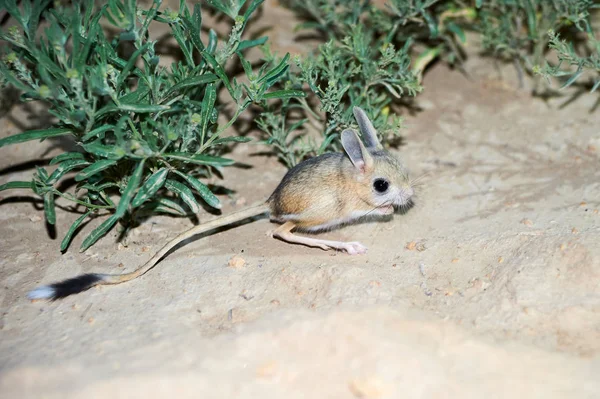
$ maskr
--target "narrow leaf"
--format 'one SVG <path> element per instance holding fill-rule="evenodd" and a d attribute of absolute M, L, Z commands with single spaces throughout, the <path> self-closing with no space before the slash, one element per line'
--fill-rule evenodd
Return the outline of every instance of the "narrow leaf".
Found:
<path fill-rule="evenodd" d="M 189 32 L 189 37 L 194 47 L 200 52 L 204 51 L 205 49 L 200 36 L 201 16 L 200 18 L 200 22 L 191 19 L 187 17 L 181 17 L 181 20 L 186 27 Z M 200 9 L 200 4 L 195 4 L 194 9 L 194 18 L 196 15 L 196 9 Z"/>
<path fill-rule="evenodd" d="M 319 153 L 319 155 L 325 152 L 326 150 L 333 141 L 333 140 L 337 138 L 339 136 L 336 134 L 332 134 L 328 136 L 327 136 L 325 140 L 322 143 L 319 149 L 318 155 Z"/>
<path fill-rule="evenodd" d="M 183 30 L 179 24 L 169 23 L 170 28 L 171 26 L 173 36 L 176 40 L 179 46 L 180 50 L 181 50 L 188 65 L 189 65 L 192 69 L 195 65 L 192 52 L 193 51 L 193 47 L 190 49 L 188 45 L 189 42 L 185 36 L 187 36 L 183 31 Z"/>
<path fill-rule="evenodd" d="M 531 0 L 524 0 L 524 7 L 526 12 L 528 28 L 529 32 L 529 37 L 533 38 L 537 37 L 537 24 L 536 20 L 537 18 L 535 6 L 531 2 Z"/>
<path fill-rule="evenodd" d="M 184 217 L 187 213 L 186 210 L 176 202 L 168 198 L 163 197 L 156 200 L 148 204 L 151 206 L 153 205 L 157 207 L 154 209 L 156 209 L 166 213 L 179 215 Z M 165 210 L 164 207 L 173 210 L 170 212 Z"/>
<path fill-rule="evenodd" d="M 151 208 L 152 212 L 157 213 L 162 213 L 170 215 L 179 216 L 185 216 L 186 214 L 185 210 L 181 213 L 169 207 L 164 206 L 157 203 L 150 203 L 150 205 L 152 205 L 147 208 Z"/>
<path fill-rule="evenodd" d="M 84 159 L 84 154 L 79 152 L 66 152 L 55 157 L 50 161 L 49 165 L 53 165 L 67 160 L 82 159 Z"/>
<path fill-rule="evenodd" d="M 84 214 L 77 219 L 75 221 L 70 227 L 66 234 L 61 243 L 61 251 L 64 252 L 68 247 L 76 230 L 77 230 L 86 218 L 91 214 L 92 210 L 89 210 Z"/>
<path fill-rule="evenodd" d="M 76 191 L 83 189 L 94 192 L 100 192 L 108 188 L 113 187 L 118 187 L 120 186 L 116 183 L 112 182 L 105 182 L 105 183 L 98 185 L 96 185 L 88 183 L 82 184 L 77 187 Z"/>
<path fill-rule="evenodd" d="M 0 139 L 0 147 L 7 145 L 39 139 L 43 139 L 60 136 L 72 133 L 71 129 L 57 128 L 52 128 L 54 129 L 33 130 L 13 135 Z"/>
<path fill-rule="evenodd" d="M 209 29 L 209 40 L 206 51 L 210 54 L 214 54 L 217 46 L 218 38 L 216 33 L 213 29 Z"/>
<path fill-rule="evenodd" d="M 583 73 L 583 70 L 580 66 L 577 71 L 559 88 L 562 89 L 563 89 L 569 86 L 575 82 Z"/>
<path fill-rule="evenodd" d="M 429 28 L 431 38 L 435 38 L 437 37 L 439 33 L 438 28 L 436 23 L 429 13 L 423 9 L 420 13 L 425 20 Z"/>
<path fill-rule="evenodd" d="M 115 212 L 115 216 L 119 218 L 123 216 L 127 210 L 130 203 L 134 196 L 136 191 L 140 184 L 144 168 L 145 160 L 141 160 L 138 164 L 136 168 L 130 178 L 126 187 L 121 196 L 121 198 Z"/>
<path fill-rule="evenodd" d="M 202 11 L 201 4 L 197 3 L 194 6 L 192 18 L 192 22 L 193 22 L 195 28 L 199 31 L 200 31 L 202 24 Z"/>
<path fill-rule="evenodd" d="M 248 7 L 244 14 L 244 26 L 247 24 L 251 16 L 256 10 L 264 1 L 265 0 L 254 0 Z"/>
<path fill-rule="evenodd" d="M 412 70 L 417 76 L 421 77 L 425 69 L 441 52 L 441 47 L 437 47 L 428 49 L 424 51 L 416 57 L 415 61 L 414 61 Z"/>
<path fill-rule="evenodd" d="M 21 25 L 25 25 L 23 20 L 23 16 L 22 16 L 15 0 L 9 0 L 11 1 L 6 1 L 6 4 L 4 4 L 8 13 Z"/>
<path fill-rule="evenodd" d="M 232 165 L 236 162 L 230 159 L 219 157 L 201 154 L 190 156 L 186 153 L 180 153 L 164 153 L 163 155 L 167 158 L 188 162 L 201 165 L 226 166 Z"/>
<path fill-rule="evenodd" d="M 242 40 L 238 46 L 237 51 L 241 51 L 257 46 L 262 45 L 267 42 L 268 38 L 269 37 L 265 36 L 260 38 L 252 40 Z"/>
<path fill-rule="evenodd" d="M 106 46 L 102 48 L 105 49 L 110 52 L 108 61 L 112 64 L 117 66 L 117 67 L 121 69 L 125 67 L 127 63 L 126 61 L 118 57 L 116 53 L 111 47 L 107 46 Z M 134 68 L 133 70 L 133 74 L 143 79 L 144 77 L 144 73 L 138 68 Z"/>
<path fill-rule="evenodd" d="M 190 77 L 183 80 L 173 86 L 166 92 L 165 97 L 179 90 L 186 88 L 214 82 L 218 80 L 218 78 L 215 74 L 207 73 L 202 75 Z"/>
<path fill-rule="evenodd" d="M 89 144 L 86 144 L 82 146 L 86 151 L 99 156 L 115 160 L 122 158 L 126 153 L 122 148 L 118 147 L 103 145 L 96 141 Z"/>
<path fill-rule="evenodd" d="M 109 231 L 115 224 L 118 220 L 118 216 L 117 218 L 115 214 L 110 217 L 92 231 L 86 238 L 83 242 L 80 248 L 80 252 L 84 252 L 86 250 Z"/>
<path fill-rule="evenodd" d="M 29 48 L 32 53 L 32 58 L 36 59 L 36 63 L 40 64 L 50 72 L 61 85 L 68 86 L 68 81 L 65 75 L 65 71 L 61 68 L 44 52 L 35 47 Z"/>
<path fill-rule="evenodd" d="M 28 23 L 29 33 L 29 37 L 34 37 L 38 27 L 40 20 L 40 15 L 46 8 L 48 6 L 49 0 L 38 1 L 34 3 L 34 6 L 32 12 L 30 15 Z"/>
<path fill-rule="evenodd" d="M 59 165 L 50 176 L 47 181 L 48 184 L 53 184 L 59 180 L 65 174 L 74 169 L 81 166 L 90 164 L 86 160 L 82 159 L 75 159 L 73 160 L 66 160 L 59 164 Z"/>
<path fill-rule="evenodd" d="M 209 52 L 205 51 L 202 54 L 204 58 L 211 66 L 216 75 L 223 81 L 223 83 L 234 99 L 235 97 L 235 93 L 227 75 L 226 74 L 223 68 Z"/>
<path fill-rule="evenodd" d="M 289 67 L 288 62 L 291 54 L 287 53 L 277 66 L 268 72 L 260 79 L 259 78 L 258 84 L 266 81 L 268 82 L 272 81 L 286 71 Z"/>
<path fill-rule="evenodd" d="M 268 93 L 263 94 L 263 99 L 287 99 L 299 97 L 304 97 L 306 96 L 304 91 L 300 90 L 277 90 L 279 91 L 275 91 Z"/>
<path fill-rule="evenodd" d="M 81 140 L 86 141 L 92 138 L 98 137 L 102 138 L 104 137 L 103 133 L 104 133 L 115 128 L 114 126 L 109 124 L 106 124 L 92 130 L 84 135 Z"/>
<path fill-rule="evenodd" d="M 287 133 L 293 132 L 298 129 L 308 121 L 307 117 L 296 122 L 289 126 L 286 130 Z"/>
<path fill-rule="evenodd" d="M 125 80 L 128 77 L 131 70 L 134 66 L 139 56 L 147 52 L 150 47 L 155 44 L 152 42 L 148 42 L 134 52 L 130 58 L 126 65 L 120 73 L 118 78 L 116 87 L 118 91 Z"/>
<path fill-rule="evenodd" d="M 44 209 L 47 222 L 52 225 L 55 225 L 56 220 L 55 207 L 55 196 L 54 192 L 49 191 L 51 192 L 47 192 L 44 196 Z"/>
<path fill-rule="evenodd" d="M 143 104 L 147 104 L 147 101 L 144 101 L 148 96 L 150 89 L 144 81 L 138 81 L 138 86 L 135 91 L 133 91 L 119 98 L 119 102 L 122 104 L 137 104 L 135 103 Z"/>
<path fill-rule="evenodd" d="M 45 169 L 38 166 L 36 166 L 36 169 L 38 177 L 44 182 L 46 182 L 48 179 L 48 174 L 46 170 Z"/>
<path fill-rule="evenodd" d="M 106 160 L 102 160 L 98 161 L 87 167 L 75 176 L 75 181 L 81 181 L 88 178 L 93 175 L 114 165 L 117 163 L 117 160 L 108 159 Z"/>
<path fill-rule="evenodd" d="M 79 66 L 85 65 L 91 49 L 93 44 L 96 42 L 97 31 L 102 27 L 99 23 L 101 16 L 105 14 L 104 11 L 107 6 L 103 6 L 96 14 L 93 19 L 89 26 L 89 32 L 88 32 L 84 47 L 80 51 L 78 55 L 76 64 Z"/>
<path fill-rule="evenodd" d="M 206 136 L 207 127 L 210 120 L 210 116 L 213 110 L 216 99 L 216 88 L 214 84 L 209 84 L 205 91 L 204 97 L 202 102 L 201 117 L 201 144 L 204 144 L 204 140 Z"/>
<path fill-rule="evenodd" d="M 230 7 L 225 5 L 223 1 L 217 0 L 206 0 L 206 3 L 217 10 L 222 12 L 230 17 L 230 18 L 235 19 L 236 15 L 233 12 Z"/>
<path fill-rule="evenodd" d="M 242 53 L 238 51 L 237 54 L 241 62 L 246 75 L 250 81 L 251 82 L 256 79 L 255 78 L 254 72 L 250 62 L 246 60 Z"/>
<path fill-rule="evenodd" d="M 243 143 L 252 141 L 252 138 L 239 136 L 233 136 L 235 137 L 230 137 L 220 138 L 213 141 L 212 145 L 216 145 L 230 143 L 230 142 Z"/>
<path fill-rule="evenodd" d="M 456 24 L 452 22 L 447 23 L 447 28 L 458 37 L 461 43 L 465 44 L 466 42 L 466 36 L 462 28 L 461 28 Z"/>
<path fill-rule="evenodd" d="M 162 188 L 165 182 L 168 172 L 168 168 L 162 168 L 150 176 L 142 186 L 135 197 L 132 202 L 132 207 L 136 208 L 136 207 L 140 206 L 143 202 L 153 197 L 160 188 Z"/>
<path fill-rule="evenodd" d="M 0 185 L 0 191 L 1 191 L 9 189 L 32 189 L 34 184 L 30 181 L 13 181 Z"/>
<path fill-rule="evenodd" d="M 165 183 L 165 187 L 177 195 L 191 210 L 195 214 L 199 213 L 200 207 L 194 196 L 192 191 L 185 185 L 177 181 L 171 179 L 167 179 Z"/>
<path fill-rule="evenodd" d="M 95 118 L 98 118 L 106 114 L 121 111 L 141 113 L 154 113 L 162 111 L 169 110 L 171 106 L 161 105 L 137 104 L 131 104 L 121 103 L 121 106 L 112 105 L 108 105 L 99 110 L 95 115 Z"/>
<path fill-rule="evenodd" d="M 179 171 L 175 170 L 175 172 L 185 180 L 187 181 L 187 183 L 197 191 L 205 202 L 210 206 L 217 209 L 221 209 L 221 205 L 220 201 L 205 184 L 200 181 L 196 178 L 192 176 L 183 173 Z"/>

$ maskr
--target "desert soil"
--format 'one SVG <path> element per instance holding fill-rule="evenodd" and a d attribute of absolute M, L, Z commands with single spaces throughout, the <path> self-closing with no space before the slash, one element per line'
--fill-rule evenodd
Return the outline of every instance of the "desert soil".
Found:
<path fill-rule="evenodd" d="M 90 221 L 65 254 L 59 253 L 60 240 L 78 214 L 58 209 L 55 235 L 44 228 L 42 202 L 28 191 L 4 191 L 0 203 L 1 232 L 0 249 L 0 396 L 7 398 L 152 398 L 156 397 L 275 398 L 483 398 L 600 398 L 600 113 L 592 111 L 598 95 L 568 93 L 546 101 L 532 97 L 527 89 L 518 89 L 512 67 L 496 67 L 487 59 L 472 56 L 466 64 L 469 77 L 438 64 L 427 73 L 414 111 L 406 114 L 405 143 L 396 151 L 416 176 L 427 173 L 414 209 L 387 222 L 359 224 L 324 234 L 326 238 L 359 241 L 369 247 L 368 255 L 352 256 L 289 245 L 266 236 L 274 224 L 261 220 L 197 239 L 173 252 L 148 274 L 128 284 L 97 288 L 53 303 L 29 302 L 24 295 L 33 287 L 86 272 L 122 273 L 143 263 L 165 242 L 193 224 L 188 220 L 156 216 L 144 222 L 119 243 L 115 230 L 83 254 L 76 251 L 84 237 L 101 219 Z M 223 197 L 225 215 L 268 196 L 286 170 L 275 158 L 259 155 L 263 147 L 239 145 L 231 156 L 253 168 L 227 168 L 224 181 L 214 180 L 236 192 Z M 36 164 L 43 165 L 69 143 L 47 140 L 0 148 L 0 183 L 31 178 Z M 1 119 L 2 138 L 41 124 L 27 108 L 15 107 Z M 279 51 L 301 51 L 287 25 L 273 28 L 270 39 Z M 289 20 L 289 13 L 270 1 L 263 21 Z M 244 266 L 230 267 L 227 262 L 236 254 L 246 260 Z"/>

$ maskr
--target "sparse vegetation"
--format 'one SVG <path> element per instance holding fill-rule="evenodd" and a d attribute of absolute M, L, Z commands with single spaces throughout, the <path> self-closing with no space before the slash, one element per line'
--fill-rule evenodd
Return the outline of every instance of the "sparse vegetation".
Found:
<path fill-rule="evenodd" d="M 100 7 L 90 0 L 75 1 L 61 7 L 47 0 L 5 1 L 13 25 L 0 34 L 3 40 L 0 85 L 10 84 L 22 92 L 21 100 L 45 102 L 56 122 L 53 126 L 0 139 L 0 146 L 32 140 L 70 135 L 76 142 L 78 151 L 60 154 L 51 161 L 52 168 L 38 167 L 32 182 L 9 182 L 0 189 L 29 188 L 43 198 L 47 223 L 55 224 L 55 198 L 59 196 L 73 203 L 73 209 L 82 212 L 66 234 L 60 249 L 65 250 L 83 222 L 103 210 L 110 216 L 87 236 L 80 249 L 85 250 L 121 221 L 126 225 L 138 215 L 160 213 L 186 216 L 199 212 L 202 203 L 217 209 L 221 204 L 204 180 L 233 161 L 223 156 L 229 144 L 248 142 L 249 137 L 226 135 L 252 104 L 261 112 L 256 120 L 264 141 L 288 168 L 308 157 L 339 149 L 338 136 L 343 129 L 354 126 L 352 106 L 361 106 L 370 115 L 384 145 L 393 145 L 401 135 L 402 120 L 398 111 L 420 92 L 424 70 L 436 59 L 460 67 L 465 57 L 463 46 L 469 34 L 480 38 L 482 53 L 514 64 L 522 81 L 532 75 L 536 92 L 540 90 L 537 76 L 560 80 L 563 87 L 573 84 L 588 71 L 593 75 L 592 92 L 600 86 L 600 42 L 595 38 L 592 17 L 598 6 L 593 0 L 389 0 L 385 5 L 363 0 L 288 0 L 282 2 L 302 19 L 298 28 L 323 39 L 313 52 L 292 58 L 271 52 L 266 37 L 246 39 L 246 26 L 264 0 L 208 0 L 191 8 L 182 0 L 178 10 L 161 9 L 161 0 L 155 0 L 148 9 L 139 8 L 136 0 L 110 0 Z M 165 68 L 148 30 L 157 24 L 168 24 L 181 58 Z M 230 20 L 230 32 L 220 40 L 213 29 L 203 30 L 202 8 L 209 8 Z M 58 190 L 61 182 L 74 171 L 76 187 L 70 191 Z M 261 47 L 264 55 L 258 62 L 245 59 L 248 48 Z M 243 71 L 243 77 L 233 75 L 235 70 Z"/>
<path fill-rule="evenodd" d="M 22 92 L 22 101 L 40 101 L 46 103 L 57 122 L 50 128 L 17 134 L 0 140 L 0 146 L 31 140 L 68 135 L 76 141 L 79 151 L 60 154 L 49 163 L 57 167 L 51 172 L 39 166 L 32 182 L 9 182 L 0 188 L 30 188 L 43 198 L 47 223 L 55 224 L 55 198 L 59 196 L 73 203 L 84 212 L 72 225 L 61 244 L 62 251 L 67 248 L 73 235 L 86 218 L 101 210 L 109 211 L 110 216 L 87 236 L 80 249 L 87 249 L 121 220 L 126 221 L 141 213 L 167 213 L 181 216 L 200 212 L 199 198 L 212 208 L 220 208 L 219 200 L 202 180 L 214 170 L 233 164 L 233 160 L 221 157 L 223 148 L 233 142 L 247 142 L 247 137 L 221 136 L 252 103 L 263 107 L 271 100 L 304 95 L 301 91 L 269 89 L 283 77 L 288 65 L 286 60 L 275 64 L 264 62 L 257 73 L 244 59 L 245 50 L 264 43 L 267 39 L 243 40 L 243 34 L 249 19 L 264 0 L 254 0 L 242 9 L 246 1 L 232 2 L 209 1 L 210 5 L 230 17 L 232 24 L 228 39 L 220 43 L 213 29 L 202 39 L 202 9 L 198 4 L 191 11 L 183 0 L 178 10 L 159 10 L 162 1 L 155 0 L 149 9 L 139 9 L 134 0 L 111 0 L 101 7 L 88 0 L 54 8 L 45 0 L 23 1 L 20 9 L 14 0 L 7 0 L 6 7 L 15 24 L 0 36 L 7 42 L 0 67 L 3 77 Z M 163 68 L 148 31 L 153 24 L 168 24 L 181 52 L 182 60 Z M 230 120 L 222 125 L 218 123 L 221 107 L 217 94 L 222 90 L 226 92 L 236 108 Z M 250 84 L 241 84 L 226 72 L 225 65 L 230 59 L 243 62 Z M 75 193 L 58 190 L 59 182 L 71 171 L 77 171 Z M 109 28 L 117 32 L 113 37 L 107 34 Z M 110 198 L 115 195 L 121 196 L 117 203 Z M 43 18 L 46 27 L 39 30 Z"/>

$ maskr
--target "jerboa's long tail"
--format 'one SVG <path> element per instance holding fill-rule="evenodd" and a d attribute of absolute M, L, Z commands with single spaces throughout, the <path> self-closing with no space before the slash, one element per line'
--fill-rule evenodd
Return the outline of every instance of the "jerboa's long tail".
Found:
<path fill-rule="evenodd" d="M 221 217 L 194 227 L 176 237 L 168 243 L 160 250 L 146 263 L 134 271 L 129 273 L 116 275 L 108 274 L 90 273 L 84 274 L 52 284 L 38 287 L 28 293 L 28 298 L 34 300 L 46 299 L 47 300 L 57 300 L 86 290 L 97 285 L 107 285 L 118 284 L 132 280 L 144 274 L 151 269 L 174 247 L 183 241 L 196 235 L 204 233 L 220 227 L 226 226 L 236 222 L 268 213 L 269 209 L 268 205 L 264 203 L 260 203 L 229 215 Z"/>

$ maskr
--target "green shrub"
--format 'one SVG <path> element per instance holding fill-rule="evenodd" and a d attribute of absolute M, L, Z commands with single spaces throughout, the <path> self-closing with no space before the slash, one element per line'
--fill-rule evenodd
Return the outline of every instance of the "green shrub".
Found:
<path fill-rule="evenodd" d="M 285 74 L 288 66 L 286 61 L 275 64 L 264 62 L 256 72 L 242 55 L 245 50 L 265 43 L 266 37 L 250 40 L 241 39 L 248 21 L 264 0 L 244 1 L 208 1 L 210 5 L 230 17 L 233 22 L 228 39 L 220 44 L 214 30 L 202 39 L 202 11 L 198 3 L 191 11 L 182 0 L 179 10 L 158 11 L 162 1 L 156 0 L 148 10 L 139 9 L 135 0 L 110 0 L 98 8 L 92 0 L 76 1 L 67 6 L 51 8 L 48 0 L 23 1 L 20 9 L 14 0 L 8 0 L 5 7 L 16 24 L 0 36 L 9 44 L 4 50 L 0 71 L 7 81 L 22 91 L 23 101 L 44 101 L 57 121 L 52 128 L 21 133 L 0 140 L 0 146 L 32 140 L 68 135 L 76 141 L 79 151 L 60 154 L 49 163 L 57 166 L 52 172 L 39 166 L 32 182 L 9 182 L 0 188 L 30 188 L 43 198 L 47 223 L 55 224 L 55 197 L 60 196 L 83 208 L 84 212 L 72 225 L 61 244 L 62 251 L 67 248 L 75 232 L 84 220 L 100 210 L 107 210 L 111 215 L 89 234 L 80 248 L 86 250 L 121 220 L 126 223 L 137 214 L 165 213 L 183 216 L 200 212 L 199 198 L 212 208 L 220 208 L 219 200 L 202 180 L 216 170 L 235 162 L 222 156 L 223 148 L 231 143 L 249 141 L 246 137 L 221 136 L 252 103 L 265 107 L 269 100 L 303 95 L 301 91 L 270 90 Z M 148 29 L 153 24 L 167 24 L 179 46 L 182 58 L 167 67 L 160 66 L 155 42 L 149 38 Z M 223 104 L 218 99 L 219 91 L 225 91 L 235 106 L 233 117 L 221 126 L 218 121 Z M 225 70 L 225 63 L 236 59 L 243 63 L 249 84 L 241 84 Z M 66 174 L 77 170 L 75 192 L 61 192 L 57 187 Z M 110 197 L 115 195 L 121 196 L 117 204 Z M 47 28 L 39 29 L 43 17 Z"/>
<path fill-rule="evenodd" d="M 597 48 L 589 20 L 591 10 L 598 7 L 593 0 L 477 0 L 478 17 L 475 29 L 481 33 L 483 49 L 496 57 L 513 62 L 519 73 L 519 77 L 522 84 L 525 73 L 530 74 L 541 71 L 540 67 L 547 64 L 545 60 L 549 48 L 556 50 L 561 60 L 579 65 L 582 69 L 592 65 L 582 61 L 575 55 L 572 44 L 560 43 L 555 32 L 562 32 L 574 41 L 578 30 L 586 33 L 597 54 Z M 544 69 L 546 77 L 553 76 L 560 76 L 557 70 L 549 67 Z M 534 91 L 538 90 L 536 81 Z"/>
<path fill-rule="evenodd" d="M 292 166 L 304 158 L 339 148 L 339 132 L 348 127 L 356 127 L 352 111 L 352 106 L 361 106 L 370 115 L 384 145 L 394 144 L 400 137 L 402 120 L 397 111 L 422 89 L 420 82 L 423 71 L 430 62 L 441 57 L 451 63 L 461 59 L 460 42 L 465 40 L 463 30 L 457 22 L 472 19 L 473 10 L 465 7 L 457 8 L 452 1 L 420 1 L 391 0 L 385 9 L 380 9 L 363 0 L 289 0 L 284 3 L 304 20 L 297 29 L 316 31 L 324 40 L 313 54 L 295 60 L 295 66 L 283 80 L 289 88 L 308 90 L 312 98 L 294 98 L 284 103 L 282 107 L 265 114 L 258 124 L 267 137 L 265 142 L 274 146 L 274 151 L 285 164 Z M 297 129 L 304 125 L 311 120 L 322 135 L 320 140 L 298 133 Z M 274 56 L 267 51 L 265 59 L 273 62 Z M 411 62 L 415 47 L 419 53 Z"/>
<path fill-rule="evenodd" d="M 442 60 L 461 69 L 465 55 L 462 46 L 466 41 L 468 32 L 479 36 L 482 52 L 499 60 L 515 63 L 521 85 L 525 76 L 566 77 L 565 87 L 581 76 L 586 69 L 599 72 L 599 44 L 595 38 L 589 21 L 591 10 L 600 7 L 591 0 L 388 0 L 383 7 L 376 7 L 367 0 L 285 0 L 284 4 L 296 13 L 303 22 L 296 29 L 317 34 L 324 42 L 317 47 L 314 53 L 296 60 L 296 67 L 291 69 L 283 80 L 288 88 L 309 90 L 311 97 L 286 100 L 281 108 L 272 109 L 258 122 L 266 137 L 265 142 L 272 145 L 274 151 L 285 164 L 292 166 L 307 157 L 339 149 L 338 136 L 343 129 L 354 125 L 351 109 L 354 105 L 364 108 L 371 117 L 384 145 L 393 144 L 400 135 L 401 121 L 397 111 L 413 96 L 422 90 L 420 83 L 424 71 L 434 60 Z M 572 41 L 560 41 L 554 30 L 565 33 L 574 41 L 578 31 L 585 33 L 583 56 L 576 52 Z M 310 121 L 321 134 L 320 139 L 297 131 Z M 549 50 L 556 50 L 559 61 L 558 66 L 546 61 Z M 264 59 L 272 61 L 277 58 L 268 52 Z M 539 91 L 537 78 L 534 83 L 534 92 Z M 575 66 L 575 70 L 563 69 L 564 65 Z M 596 89 L 600 84 L 597 78 L 592 89 Z"/>
<path fill-rule="evenodd" d="M 572 43 L 560 39 L 559 35 L 553 31 L 548 31 L 549 47 L 555 51 L 559 62 L 555 65 L 545 61 L 543 68 L 538 66 L 534 67 L 534 72 L 544 77 L 549 81 L 553 77 L 566 78 L 561 88 L 570 86 L 582 76 L 586 70 L 591 72 L 595 75 L 594 82 L 591 88 L 592 92 L 596 91 L 600 84 L 600 41 L 596 40 L 591 32 L 586 32 L 587 42 L 586 40 L 585 52 L 583 56 L 578 54 Z M 565 70 L 565 63 L 567 68 Z"/>

